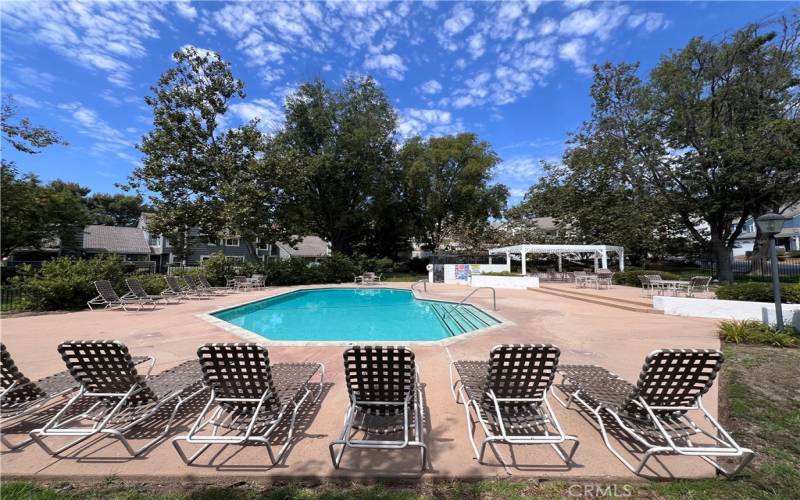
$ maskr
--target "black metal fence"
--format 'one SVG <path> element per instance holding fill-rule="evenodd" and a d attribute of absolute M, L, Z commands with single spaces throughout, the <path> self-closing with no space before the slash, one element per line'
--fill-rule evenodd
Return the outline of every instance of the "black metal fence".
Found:
<path fill-rule="evenodd" d="M 0 288 L 0 311 L 4 312 L 16 309 L 19 305 L 21 301 L 21 295 L 18 289 L 12 287 L 4 286 Z"/>
<path fill-rule="evenodd" d="M 772 266 L 770 261 L 760 259 L 755 261 L 749 260 L 734 260 L 732 264 L 732 268 L 735 281 L 770 281 L 772 278 Z M 800 259 L 787 259 L 777 262 L 777 272 L 782 282 L 800 282 Z M 716 264 L 708 262 L 701 267 L 705 272 L 702 274 L 710 274 L 716 278 L 719 274 Z"/>

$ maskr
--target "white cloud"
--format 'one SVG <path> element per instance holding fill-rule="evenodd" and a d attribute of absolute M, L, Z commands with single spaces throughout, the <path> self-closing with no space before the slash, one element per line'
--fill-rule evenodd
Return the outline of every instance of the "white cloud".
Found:
<path fill-rule="evenodd" d="M 468 50 L 472 56 L 473 60 L 479 57 L 484 54 L 485 48 L 485 40 L 482 34 L 477 33 L 468 38 L 467 43 Z"/>
<path fill-rule="evenodd" d="M 515 180 L 534 181 L 540 177 L 542 173 L 542 169 L 538 161 L 530 157 L 519 157 L 504 161 L 497 166 L 497 177 L 501 177 L 507 180 Z"/>
<path fill-rule="evenodd" d="M 437 135 L 450 135 L 463 130 L 463 123 L 459 120 L 453 120 L 451 112 L 445 110 L 433 109 L 406 108 L 399 111 L 398 132 L 401 138 L 406 139 L 418 135 L 426 136 Z"/>
<path fill-rule="evenodd" d="M 523 5 L 521 2 L 509 1 L 501 4 L 497 14 L 497 23 L 508 23 L 520 17 L 523 13 Z"/>
<path fill-rule="evenodd" d="M 151 2 L 120 1 L 116 2 L 67 2 L 57 1 L 11 2 L 0 2 L 0 14 L 3 18 L 3 29 L 17 33 L 41 44 L 84 67 L 106 73 L 108 81 L 121 86 L 129 86 L 133 69 L 132 62 L 146 56 L 145 41 L 158 37 L 156 26 L 167 21 L 162 12 L 166 4 Z"/>
<path fill-rule="evenodd" d="M 588 64 L 585 56 L 586 48 L 585 40 L 577 38 L 564 43 L 559 46 L 559 57 L 562 59 L 573 63 L 577 71 L 584 74 L 588 74 L 591 73 L 591 69 Z"/>
<path fill-rule="evenodd" d="M 41 108 L 42 104 L 34 98 L 21 94 L 13 94 L 13 99 L 15 103 L 21 106 L 31 108 Z"/>
<path fill-rule="evenodd" d="M 196 7 L 192 6 L 190 0 L 180 0 L 174 3 L 177 12 L 180 16 L 190 21 L 192 21 L 197 17 L 198 13 Z"/>
<path fill-rule="evenodd" d="M 473 10 L 460 4 L 454 7 L 451 16 L 444 23 L 443 27 L 446 32 L 451 35 L 458 34 L 468 27 L 474 21 L 474 14 Z"/>
<path fill-rule="evenodd" d="M 274 100 L 264 98 L 252 99 L 247 102 L 241 103 L 236 103 L 229 106 L 229 111 L 243 122 L 248 122 L 254 119 L 259 120 L 259 129 L 266 132 L 272 132 L 281 127 L 284 117 L 283 109 Z"/>
<path fill-rule="evenodd" d="M 611 32 L 623 22 L 629 11 L 626 6 L 618 6 L 614 7 L 603 7 L 595 10 L 583 9 L 574 11 L 567 17 L 561 20 L 559 28 L 559 33 L 563 35 L 572 36 L 586 36 L 593 35 L 602 40 L 606 40 L 609 36 Z"/>
<path fill-rule="evenodd" d="M 369 70 L 384 70 L 388 76 L 395 79 L 400 80 L 404 79 L 404 74 L 407 69 L 401 57 L 396 54 L 374 54 L 367 57 L 364 63 L 364 67 Z"/>
<path fill-rule="evenodd" d="M 83 135 L 88 136 L 92 142 L 91 151 L 97 154 L 118 154 L 133 150 L 133 142 L 121 131 L 113 127 L 99 116 L 98 113 L 79 102 L 59 104 L 58 108 L 67 112 L 68 116 L 67 120 Z"/>
<path fill-rule="evenodd" d="M 538 31 L 539 35 L 544 36 L 548 36 L 556 32 L 559 26 L 557 21 L 553 19 L 548 17 L 543 19 L 538 26 Z"/>
<path fill-rule="evenodd" d="M 593 1 L 591 0 L 564 0 L 564 4 L 565 8 L 572 10 L 573 9 L 584 6 L 591 3 Z"/>
<path fill-rule="evenodd" d="M 439 93 L 442 89 L 442 85 L 436 80 L 429 80 L 420 85 L 420 90 L 424 93 L 429 95 Z"/>
<path fill-rule="evenodd" d="M 647 12 L 645 13 L 639 13 L 629 16 L 626 23 L 629 28 L 634 29 L 641 26 L 646 32 L 653 32 L 665 28 L 668 24 L 663 14 L 652 12 Z"/>

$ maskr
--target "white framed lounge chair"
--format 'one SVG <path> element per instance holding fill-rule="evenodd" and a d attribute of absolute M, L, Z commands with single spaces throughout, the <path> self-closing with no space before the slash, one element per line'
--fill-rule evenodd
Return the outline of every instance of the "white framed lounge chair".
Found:
<path fill-rule="evenodd" d="M 132 278 L 127 278 L 125 281 L 129 289 L 128 293 L 122 296 L 123 299 L 133 299 L 150 300 L 154 302 L 161 301 L 169 305 L 171 296 L 165 295 L 156 295 L 148 294 L 138 279 Z M 176 296 L 176 301 L 179 302 L 180 298 Z"/>
<path fill-rule="evenodd" d="M 215 291 L 211 290 L 205 289 L 202 285 L 194 276 L 188 274 L 183 276 L 186 285 L 183 289 L 188 293 L 193 294 L 199 296 L 216 296 L 220 294 Z"/>
<path fill-rule="evenodd" d="M 338 439 L 330 443 L 329 450 L 334 467 L 339 468 L 344 451 L 349 448 L 397 450 L 415 446 L 420 449 L 422 470 L 427 468 L 427 446 L 424 441 L 424 401 L 413 352 L 404 347 L 388 346 L 355 346 L 343 352 L 345 375 L 350 402 L 344 421 L 343 431 Z M 379 439 L 366 439 L 371 436 L 381 436 L 400 432 L 403 438 L 399 440 Z M 357 433 L 363 433 L 365 439 L 356 439 Z M 342 446 L 337 454 L 336 446 Z"/>
<path fill-rule="evenodd" d="M 165 280 L 167 284 L 167 288 L 160 294 L 165 295 L 179 297 L 183 299 L 196 299 L 205 298 L 206 296 L 195 293 L 180 284 L 176 276 L 166 276 Z"/>
<path fill-rule="evenodd" d="M 567 397 L 566 401 L 558 400 L 567 408 L 574 400 L 594 417 L 607 447 L 627 468 L 636 474 L 641 474 L 649 459 L 656 455 L 679 455 L 700 457 L 727 476 L 734 476 L 753 459 L 753 450 L 740 447 L 703 405 L 701 398 L 712 386 L 724 359 L 720 351 L 709 349 L 661 349 L 647 355 L 636 385 L 631 384 L 601 367 L 585 365 L 562 365 L 558 369 L 564 380 L 557 386 Z M 608 426 L 619 431 L 646 450 L 638 464 L 631 464 L 611 443 Z M 688 415 L 689 410 L 699 412 L 713 427 L 713 434 L 697 425 Z M 725 469 L 714 457 L 742 458 L 732 471 Z M 693 436 L 703 436 L 703 443 L 693 440 Z"/>
<path fill-rule="evenodd" d="M 234 291 L 230 286 L 218 287 L 211 285 L 206 276 L 200 275 L 197 279 L 204 290 L 218 292 L 224 294 L 230 293 Z"/>
<path fill-rule="evenodd" d="M 94 284 L 99 295 L 87 302 L 89 309 L 94 310 L 93 306 L 103 306 L 103 309 L 110 309 L 121 308 L 127 312 L 129 306 L 137 306 L 137 311 L 142 309 L 145 305 L 150 305 L 155 309 L 157 304 L 151 299 L 121 297 L 117 294 L 108 280 L 97 280 Z"/>
<path fill-rule="evenodd" d="M 151 357 L 147 373 L 143 376 L 136 371 L 135 363 L 126 346 L 118 341 L 100 340 L 96 341 L 68 341 L 59 345 L 58 349 L 71 375 L 80 385 L 79 390 L 57 414 L 41 428 L 31 431 L 30 436 L 48 453 L 55 456 L 81 442 L 94 436 L 104 435 L 118 439 L 131 456 L 138 456 L 162 440 L 170 432 L 175 417 L 181 406 L 203 392 L 202 377 L 199 364 L 195 360 L 187 361 L 153 376 L 149 376 L 156 359 Z M 156 416 L 166 403 L 175 403 L 163 430 L 155 437 L 138 449 L 133 448 L 125 435 L 130 430 Z M 54 451 L 45 443 L 45 439 L 55 437 L 78 437 Z M 80 408 L 83 402 L 88 402 L 88 409 L 73 415 L 70 411 L 74 407 Z M 78 425 L 82 420 L 94 421 L 93 425 Z"/>
<path fill-rule="evenodd" d="M 551 407 L 547 397 L 556 373 L 560 352 L 558 347 L 548 344 L 503 344 L 493 348 L 487 361 L 454 361 L 449 364 L 451 391 L 456 402 L 464 404 L 469 439 L 476 459 L 481 464 L 487 444 L 491 447 L 502 464 L 507 465 L 494 445 L 502 442 L 509 445 L 548 444 L 568 466 L 580 443 L 575 436 L 565 434 Z M 479 451 L 476 445 L 474 435 L 477 421 L 485 434 Z M 569 452 L 564 452 L 560 445 L 568 441 L 572 442 Z"/>
<path fill-rule="evenodd" d="M 173 445 L 185 463 L 192 464 L 206 449 L 215 444 L 226 445 L 263 444 L 273 466 L 279 462 L 291 445 L 298 411 L 312 392 L 309 382 L 315 375 L 319 374 L 319 387 L 312 402 L 318 402 L 324 383 L 324 366 L 320 363 L 288 363 L 270 364 L 267 350 L 260 345 L 245 343 L 218 343 L 202 345 L 197 351 L 205 385 L 211 389 L 209 400 L 187 434 L 173 438 Z M 275 431 L 282 428 L 287 418 L 289 422 L 285 443 L 276 454 L 272 449 L 271 440 Z M 179 445 L 180 441 L 203 446 L 188 458 Z M 220 429 L 239 431 L 237 435 L 218 435 Z M 210 428 L 211 432 L 203 432 Z"/>

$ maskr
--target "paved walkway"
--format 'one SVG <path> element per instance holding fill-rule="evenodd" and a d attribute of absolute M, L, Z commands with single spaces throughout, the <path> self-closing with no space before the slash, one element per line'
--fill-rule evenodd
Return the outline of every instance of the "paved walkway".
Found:
<path fill-rule="evenodd" d="M 646 354 L 657 348 L 719 348 L 714 320 L 635 313 L 524 290 L 497 290 L 498 316 L 511 322 L 503 327 L 468 336 L 446 346 L 414 346 L 425 392 L 431 468 L 425 475 L 448 477 L 481 477 L 506 476 L 503 468 L 487 450 L 488 466 L 473 460 L 467 438 L 463 407 L 453 402 L 448 385 L 448 363 L 451 359 L 485 359 L 493 346 L 500 343 L 551 342 L 562 348 L 561 363 L 587 363 L 601 365 L 634 382 Z M 309 408 L 301 420 L 299 434 L 284 463 L 270 469 L 264 449 L 257 447 L 217 446 L 207 451 L 193 467 L 184 465 L 168 442 L 161 444 L 141 458 L 129 459 L 117 441 L 100 438 L 74 450 L 68 458 L 54 459 L 34 444 L 16 452 L 3 451 L 0 463 L 3 477 L 33 475 L 53 477 L 118 475 L 127 477 L 216 476 L 228 481 L 233 477 L 270 475 L 276 477 L 377 476 L 418 477 L 418 451 L 346 451 L 340 471 L 331 467 L 327 444 L 339 434 L 347 402 L 340 346 L 310 347 L 270 346 L 272 361 L 318 361 L 325 362 L 328 382 L 319 406 Z M 279 288 L 161 307 L 153 312 L 91 311 L 6 318 L 1 320 L 2 338 L 23 372 L 34 379 L 63 369 L 55 347 L 65 339 L 117 339 L 127 344 L 135 355 L 153 355 L 158 358 L 154 373 L 195 357 L 196 346 L 206 342 L 239 341 L 237 337 L 195 316 L 217 308 L 281 293 L 293 288 Z M 602 478 L 634 478 L 606 449 L 593 425 L 575 410 L 565 410 L 554 402 L 555 410 L 567 432 L 578 436 L 582 442 L 575 457 L 577 464 L 567 469 L 549 446 L 518 446 L 513 449 L 514 464 L 510 469 L 515 476 Z M 712 476 L 712 468 L 697 458 L 668 457 L 653 463 L 653 474 L 691 477 Z M 456 285 L 430 285 L 426 297 L 460 300 L 470 289 Z M 711 412 L 717 412 L 716 385 L 704 400 Z M 477 295 L 472 302 L 490 311 L 492 298 Z M 175 432 L 184 431 L 192 415 L 186 415 Z M 508 462 L 512 458 L 509 447 L 498 446 Z M 409 284 L 389 285 L 408 288 Z"/>

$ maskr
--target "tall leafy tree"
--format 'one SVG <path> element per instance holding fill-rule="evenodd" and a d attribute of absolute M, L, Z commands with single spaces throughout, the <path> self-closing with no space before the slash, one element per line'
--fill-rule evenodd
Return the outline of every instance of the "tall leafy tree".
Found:
<path fill-rule="evenodd" d="M 66 141 L 59 136 L 57 132 L 47 128 L 33 125 L 28 118 L 24 117 L 17 119 L 18 111 L 13 96 L 3 97 L 0 113 L 0 129 L 2 133 L 3 140 L 19 151 L 28 154 L 39 154 L 42 149 L 55 144 L 67 145 Z"/>
<path fill-rule="evenodd" d="M 499 158 L 488 143 L 480 140 L 473 133 L 463 133 L 454 136 L 434 137 L 425 140 L 417 136 L 406 142 L 400 152 L 400 163 L 404 169 L 406 186 L 406 199 L 410 206 L 417 238 L 435 250 L 439 249 L 448 233 L 456 231 L 460 234 L 479 234 L 489 222 L 490 217 L 500 218 L 508 196 L 508 188 L 501 184 L 490 185 L 494 168 L 499 162 Z"/>
<path fill-rule="evenodd" d="M 592 117 L 575 136 L 572 147 L 565 156 L 564 170 L 550 175 L 540 189 L 534 188 L 532 197 L 541 196 L 540 206 L 555 199 L 554 192 L 576 197 L 573 206 L 584 204 L 592 212 L 604 207 L 623 210 L 613 219 L 592 221 L 605 232 L 614 227 L 613 220 L 632 222 L 632 226 L 619 228 L 643 241 L 678 229 L 714 257 L 721 281 L 732 281 L 731 251 L 748 218 L 769 207 L 778 207 L 797 200 L 800 189 L 800 133 L 797 116 L 800 93 L 798 38 L 798 18 L 777 21 L 781 33 L 765 32 L 765 25 L 751 25 L 716 43 L 695 37 L 687 46 L 664 57 L 652 71 L 649 83 L 637 77 L 635 64 L 596 66 L 592 95 L 594 101 Z"/>
<path fill-rule="evenodd" d="M 396 172 L 395 139 L 396 114 L 383 91 L 371 77 L 362 79 L 347 79 L 340 89 L 332 89 L 319 80 L 301 85 L 297 91 L 286 98 L 286 123 L 280 140 L 292 150 L 302 170 L 305 187 L 304 205 L 307 211 L 310 230 L 331 242 L 334 251 L 352 255 L 383 222 L 379 219 L 392 213 L 384 203 L 392 204 L 383 194 L 394 195 L 393 187 L 385 184 L 399 178 Z"/>
<path fill-rule="evenodd" d="M 107 193 L 94 193 L 87 197 L 84 202 L 89 213 L 89 219 L 92 224 L 123 226 L 133 227 L 137 225 L 141 213 L 149 210 L 141 195 L 130 195 L 122 193 L 109 194 Z"/>

